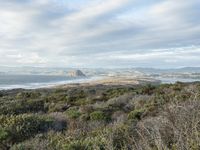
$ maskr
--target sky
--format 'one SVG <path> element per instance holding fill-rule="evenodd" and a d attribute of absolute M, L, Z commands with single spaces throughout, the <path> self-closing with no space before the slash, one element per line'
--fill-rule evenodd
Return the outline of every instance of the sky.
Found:
<path fill-rule="evenodd" d="M 60 67 L 95 68 L 96 67 L 108 68 L 125 67 L 144 67 L 167 68 L 175 68 L 188 66 L 195 67 L 200 66 L 200 0 L 0 0 L 0 66 L 17 66 Z"/>

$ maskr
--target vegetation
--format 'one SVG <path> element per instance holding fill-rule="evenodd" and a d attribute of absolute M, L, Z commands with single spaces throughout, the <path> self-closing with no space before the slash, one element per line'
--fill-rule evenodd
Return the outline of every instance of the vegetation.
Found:
<path fill-rule="evenodd" d="M 3 150 L 68 150 L 156 150 L 200 150 L 200 83 L 182 83 L 178 82 L 175 84 L 164 84 L 155 86 L 151 85 L 121 85 L 111 86 L 107 85 L 85 86 L 51 89 L 23 90 L 24 89 L 0 91 L 0 149 Z"/>
<path fill-rule="evenodd" d="M 90 120 L 96 121 L 95 120 L 97 121 L 102 120 L 106 121 L 107 119 L 108 121 L 108 116 L 106 116 L 106 114 L 104 112 L 100 111 L 95 111 L 91 113 L 90 116 Z"/>

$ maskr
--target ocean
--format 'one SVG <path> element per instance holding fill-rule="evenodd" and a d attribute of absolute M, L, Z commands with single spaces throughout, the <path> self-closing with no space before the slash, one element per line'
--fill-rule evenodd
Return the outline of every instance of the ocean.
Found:
<path fill-rule="evenodd" d="M 0 74 L 0 90 L 13 89 L 19 88 L 28 89 L 33 89 L 40 88 L 49 87 L 57 85 L 67 84 L 72 83 L 80 83 L 92 81 L 100 79 L 102 79 L 103 78 L 98 76 L 90 77 L 86 77 L 78 78 L 63 76 L 44 75 L 16 75 Z M 160 77 L 158 78 L 154 78 L 161 81 L 161 83 L 174 83 L 178 81 L 183 82 L 190 82 L 199 81 L 195 79 L 176 78 L 164 78 Z"/>
<path fill-rule="evenodd" d="M 172 84 L 178 82 L 185 82 L 183 83 L 191 82 L 195 82 L 200 81 L 200 79 L 185 78 L 181 78 L 173 77 L 174 78 L 167 77 L 169 78 L 165 77 L 156 77 L 158 78 L 154 78 L 161 81 L 161 83 L 166 84 Z"/>
<path fill-rule="evenodd" d="M 42 75 L 12 75 L 2 74 L 4 75 L 0 75 L 0 90 L 7 89 L 23 88 L 26 89 L 32 89 L 46 87 L 63 84 L 72 83 L 79 83 L 88 81 L 93 79 L 94 78 L 86 77 L 78 78 L 63 76 Z"/>

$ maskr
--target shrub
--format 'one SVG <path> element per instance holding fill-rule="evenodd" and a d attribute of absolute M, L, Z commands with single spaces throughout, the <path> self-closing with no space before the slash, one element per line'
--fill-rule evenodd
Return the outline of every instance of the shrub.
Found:
<path fill-rule="evenodd" d="M 9 134 L 5 129 L 0 128 L 0 141 L 2 141 L 8 138 Z"/>
<path fill-rule="evenodd" d="M 35 137 L 20 143 L 15 144 L 8 150 L 59 150 L 55 148 L 57 147 L 55 146 L 53 147 L 49 144 L 51 144 L 50 140 L 47 139 L 47 137 L 41 134 L 36 135 Z"/>
<path fill-rule="evenodd" d="M 68 109 L 66 113 L 67 113 L 68 117 L 72 119 L 76 119 L 80 117 L 81 113 L 75 108 L 72 108 Z"/>
<path fill-rule="evenodd" d="M 107 149 L 105 147 L 106 142 L 104 138 L 101 137 L 103 136 L 99 135 L 94 137 L 88 137 L 83 139 L 75 140 L 77 139 L 73 140 L 72 140 L 65 144 L 64 149 L 67 150 L 103 150 Z"/>
<path fill-rule="evenodd" d="M 59 112 L 55 112 L 48 115 L 55 120 L 54 121 L 54 122 L 52 127 L 54 131 L 62 131 L 67 129 L 67 120 L 66 122 L 67 119 L 65 114 Z"/>
<path fill-rule="evenodd" d="M 73 141 L 68 144 L 66 144 L 65 149 L 66 150 L 84 150 L 88 149 L 86 144 L 85 144 L 80 141 Z"/>
<path fill-rule="evenodd" d="M 156 87 L 150 84 L 148 84 L 142 87 L 141 88 L 139 91 L 140 94 L 145 94 L 149 95 L 153 94 L 153 93 L 156 88 Z"/>
<path fill-rule="evenodd" d="M 40 111 L 45 112 L 46 110 L 45 106 L 44 105 L 44 100 L 33 100 L 29 99 L 31 100 L 26 100 L 10 101 L 0 106 L 0 113 L 3 114 L 16 114 L 14 115 L 25 113 L 32 112 L 36 112 Z"/>
<path fill-rule="evenodd" d="M 82 121 L 86 121 L 90 119 L 90 116 L 87 114 L 82 114 L 80 117 L 80 118 Z"/>
<path fill-rule="evenodd" d="M 50 103 L 46 104 L 46 107 L 48 107 L 48 112 L 63 112 L 67 110 L 67 109 L 71 106 L 67 104 L 62 102 L 58 102 L 56 103 L 52 103 L 48 104 Z"/>
<path fill-rule="evenodd" d="M 128 127 L 124 125 L 118 125 L 112 129 L 112 140 L 113 146 L 115 150 L 124 149 L 131 149 L 127 147 L 129 146 L 128 145 L 131 143 L 128 143 L 129 137 Z"/>
<path fill-rule="evenodd" d="M 37 92 L 21 92 L 17 94 L 16 97 L 17 99 L 21 99 L 32 98 L 32 99 L 37 98 L 41 96 L 41 93 Z"/>
<path fill-rule="evenodd" d="M 142 109 L 138 109 L 131 111 L 128 115 L 128 119 L 133 120 L 138 119 L 136 120 L 140 120 L 142 115 L 144 112 L 144 110 Z"/>
<path fill-rule="evenodd" d="M 81 100 L 86 98 L 86 95 L 84 91 L 82 89 L 81 91 L 75 90 L 71 90 L 73 91 L 68 91 L 68 95 L 64 97 L 66 98 L 65 99 L 67 103 L 72 104 L 76 102 L 76 101 L 81 99 Z"/>
<path fill-rule="evenodd" d="M 107 117 L 106 114 L 104 112 L 100 111 L 95 111 L 90 114 L 90 119 L 94 121 L 97 121 L 104 120 L 104 121 L 109 119 L 108 115 Z"/>
<path fill-rule="evenodd" d="M 0 97 L 3 97 L 4 96 L 2 92 L 0 92 Z"/>
<path fill-rule="evenodd" d="M 111 88 L 113 89 L 108 89 L 104 94 L 103 92 L 105 99 L 109 99 L 112 98 L 117 97 L 126 93 L 129 93 L 134 91 L 134 89 L 132 88 Z"/>
<path fill-rule="evenodd" d="M 116 108 L 122 109 L 125 105 L 127 105 L 132 98 L 134 96 L 131 94 L 126 94 L 122 95 L 118 97 L 110 99 L 106 102 L 108 106 L 110 106 Z"/>
<path fill-rule="evenodd" d="M 0 120 L 1 136 L 2 140 L 8 140 L 8 143 L 14 143 L 22 141 L 30 137 L 32 137 L 36 134 L 41 132 L 45 132 L 48 131 L 49 128 L 52 128 L 53 122 L 54 121 L 50 118 L 44 116 L 30 115 L 22 115 L 12 116 L 2 115 L 0 116 Z M 10 133 L 9 136 L 6 134 Z"/>

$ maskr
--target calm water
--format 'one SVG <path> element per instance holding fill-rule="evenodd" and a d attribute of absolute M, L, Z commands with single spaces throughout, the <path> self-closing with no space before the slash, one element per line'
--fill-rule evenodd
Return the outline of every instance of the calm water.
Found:
<path fill-rule="evenodd" d="M 167 78 L 159 77 L 155 79 L 161 80 L 162 83 L 174 83 L 178 81 L 181 82 L 191 82 L 200 81 L 200 80 L 196 79 L 186 78 Z"/>
<path fill-rule="evenodd" d="M 61 84 L 72 83 L 76 83 L 86 81 L 92 79 L 90 78 L 75 78 L 64 76 L 57 76 L 39 75 L 0 75 L 0 89 L 5 89 L 22 88 L 30 88 L 30 89 L 34 88 L 38 88 L 43 87 L 56 85 Z"/>

